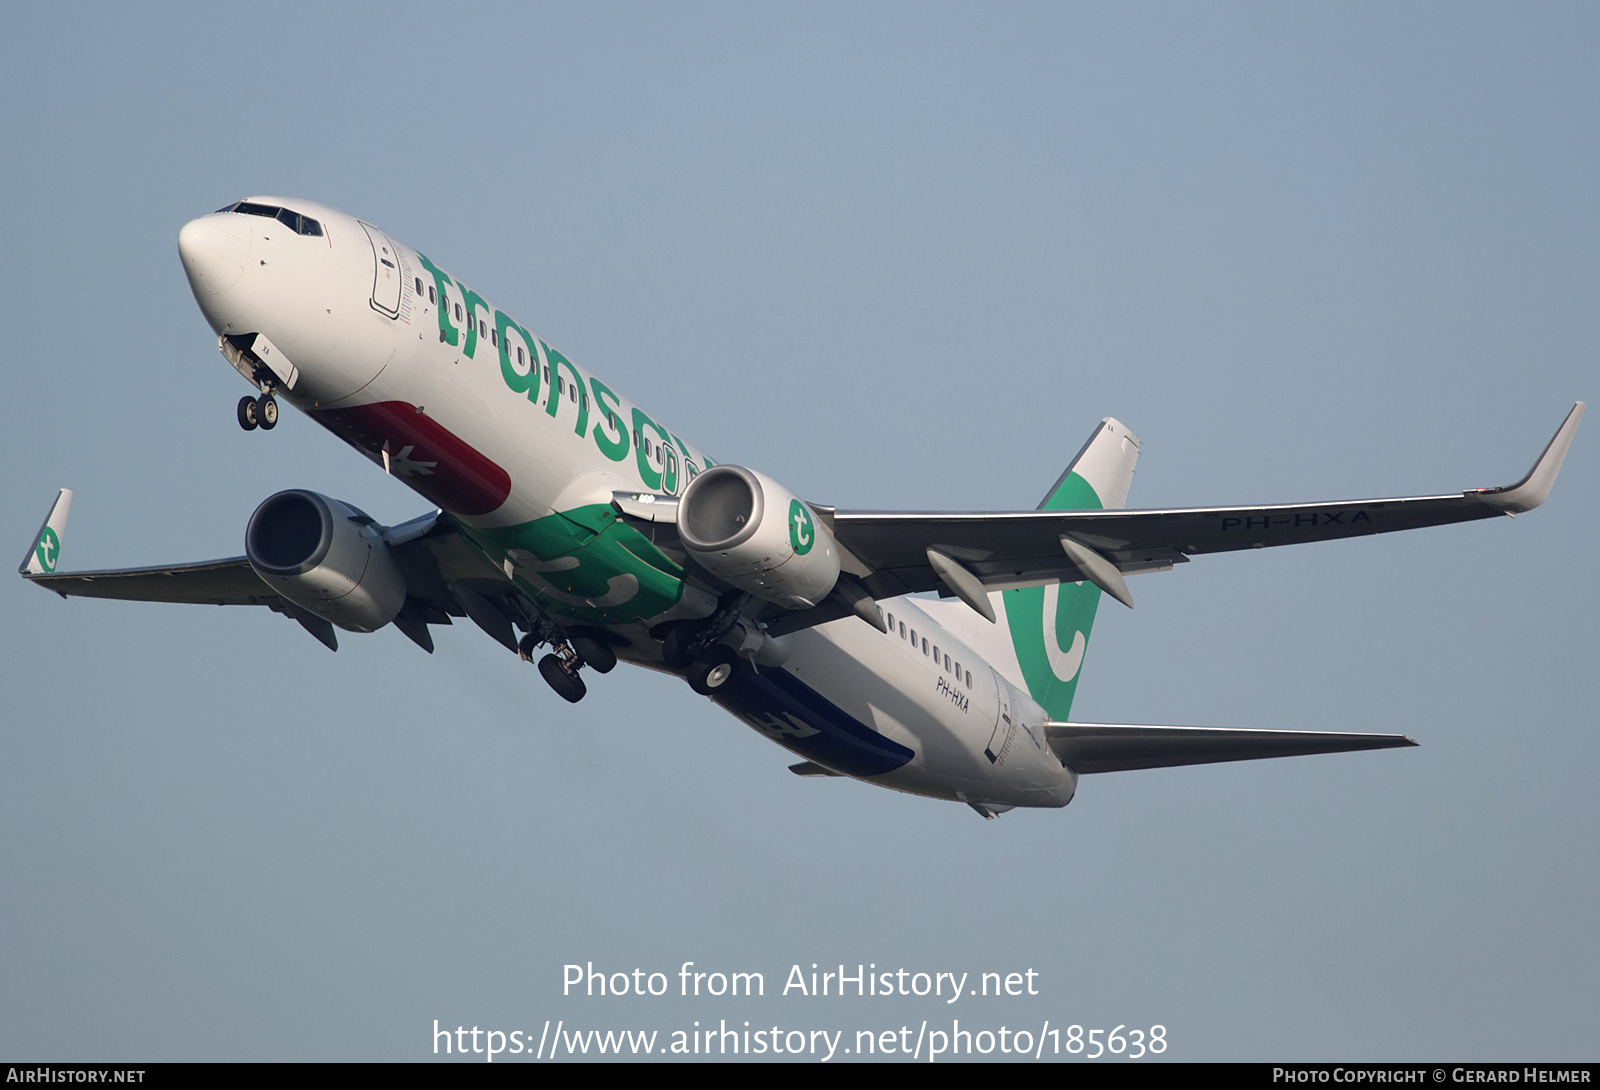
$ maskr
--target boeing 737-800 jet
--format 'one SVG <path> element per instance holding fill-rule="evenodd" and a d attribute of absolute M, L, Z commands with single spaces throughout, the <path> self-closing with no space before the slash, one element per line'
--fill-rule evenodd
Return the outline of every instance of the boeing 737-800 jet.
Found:
<path fill-rule="evenodd" d="M 63 488 L 20 569 L 28 579 L 65 596 L 264 606 L 293 619 L 333 650 L 337 629 L 361 633 L 392 625 L 431 653 L 430 627 L 467 617 L 507 650 L 532 662 L 563 699 L 582 699 L 585 671 L 606 674 L 621 660 L 672 673 L 802 759 L 790 767 L 801 776 L 848 776 L 911 793 L 965 802 L 987 818 L 1016 806 L 1062 807 L 1084 773 L 1411 745 L 1403 735 L 1070 723 L 1069 713 L 1101 594 L 1132 606 L 1126 575 L 1169 570 L 1199 554 L 1348 537 L 1515 514 L 1546 499 L 1585 408 L 1577 402 L 1529 474 L 1514 486 L 1421 497 L 1243 507 L 1135 510 L 1124 508 L 1141 441 L 1119 421 L 1105 418 L 1033 512 L 951 514 L 842 511 L 803 500 L 758 469 L 719 464 L 428 258 L 373 225 L 309 201 L 256 196 L 186 223 L 179 235 L 181 263 L 224 357 L 259 391 L 237 406 L 244 429 L 270 429 L 287 400 L 438 508 L 399 526 L 383 527 L 351 504 L 299 488 L 267 497 L 247 523 L 244 557 L 156 568 L 68 573 L 56 571 L 72 493 Z"/>

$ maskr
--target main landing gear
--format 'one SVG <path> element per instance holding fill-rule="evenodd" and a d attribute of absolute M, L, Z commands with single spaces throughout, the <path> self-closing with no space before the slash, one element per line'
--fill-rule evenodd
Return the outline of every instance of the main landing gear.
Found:
<path fill-rule="evenodd" d="M 705 621 L 683 621 L 671 623 L 661 635 L 663 661 L 671 668 L 684 672 L 690 686 L 697 694 L 708 696 L 713 695 L 732 677 L 736 669 L 737 657 L 729 647 L 717 641 L 731 629 L 738 616 L 735 610 L 725 610 Z"/>
<path fill-rule="evenodd" d="M 552 624 L 544 631 L 530 631 L 518 642 L 518 652 L 525 661 L 533 661 L 533 652 L 544 643 L 550 643 L 554 650 L 537 661 L 539 672 L 554 691 L 568 702 L 577 703 L 586 695 L 587 687 L 578 671 L 586 665 L 603 674 L 614 669 L 618 661 L 615 649 L 603 633 L 596 630 L 572 628 L 563 633 Z"/>
<path fill-rule="evenodd" d="M 275 398 L 270 390 L 264 392 L 257 398 L 246 396 L 241 398 L 237 407 L 237 418 L 241 428 L 247 431 L 254 430 L 259 427 L 263 430 L 270 430 L 278 423 L 279 408 Z"/>
<path fill-rule="evenodd" d="M 569 665 L 559 654 L 552 653 L 544 656 L 538 663 L 538 669 L 545 680 L 558 695 L 569 702 L 576 703 L 586 695 L 586 684 L 578 674 L 576 666 Z"/>
<path fill-rule="evenodd" d="M 731 649 L 718 643 L 692 660 L 687 670 L 687 679 L 691 688 L 700 695 L 711 696 L 732 677 L 735 669 L 736 657 Z"/>

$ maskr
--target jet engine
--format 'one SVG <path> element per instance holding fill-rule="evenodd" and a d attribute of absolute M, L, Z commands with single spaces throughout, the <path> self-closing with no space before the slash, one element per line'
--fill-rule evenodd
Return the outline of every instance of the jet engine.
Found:
<path fill-rule="evenodd" d="M 791 610 L 816 606 L 833 590 L 840 572 L 838 551 L 830 532 L 821 524 L 810 507 L 768 476 L 737 465 L 718 465 L 701 472 L 686 488 L 677 510 L 677 534 L 691 556 L 705 569 L 741 589 Z"/>
<path fill-rule="evenodd" d="M 404 605 L 407 584 L 376 523 L 360 510 L 338 500 L 305 490 L 288 490 L 269 497 L 254 512 L 246 530 L 246 554 L 255 572 L 280 595 L 313 614 L 351 632 L 373 632 L 390 622 Z"/>

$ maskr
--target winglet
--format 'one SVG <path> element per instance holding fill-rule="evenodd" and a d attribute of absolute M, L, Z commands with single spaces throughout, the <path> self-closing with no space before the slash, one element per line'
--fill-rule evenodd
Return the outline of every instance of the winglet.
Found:
<path fill-rule="evenodd" d="M 1586 404 L 1578 400 L 1528 474 L 1516 484 L 1500 488 L 1469 490 L 1466 494 L 1477 498 L 1488 505 L 1514 515 L 1537 507 L 1547 499 L 1586 408 Z"/>
<path fill-rule="evenodd" d="M 73 497 L 72 490 L 62 488 L 18 570 L 19 574 L 28 575 L 48 574 L 54 571 L 59 561 L 62 540 Z"/>

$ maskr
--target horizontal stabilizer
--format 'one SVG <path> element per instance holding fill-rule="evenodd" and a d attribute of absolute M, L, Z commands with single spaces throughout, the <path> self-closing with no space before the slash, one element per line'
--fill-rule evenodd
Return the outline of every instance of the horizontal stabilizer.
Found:
<path fill-rule="evenodd" d="M 1082 774 L 1340 752 L 1414 746 L 1418 744 L 1405 735 L 1164 726 L 1065 723 L 1047 722 L 1044 733 L 1053 751 L 1065 765 Z"/>

